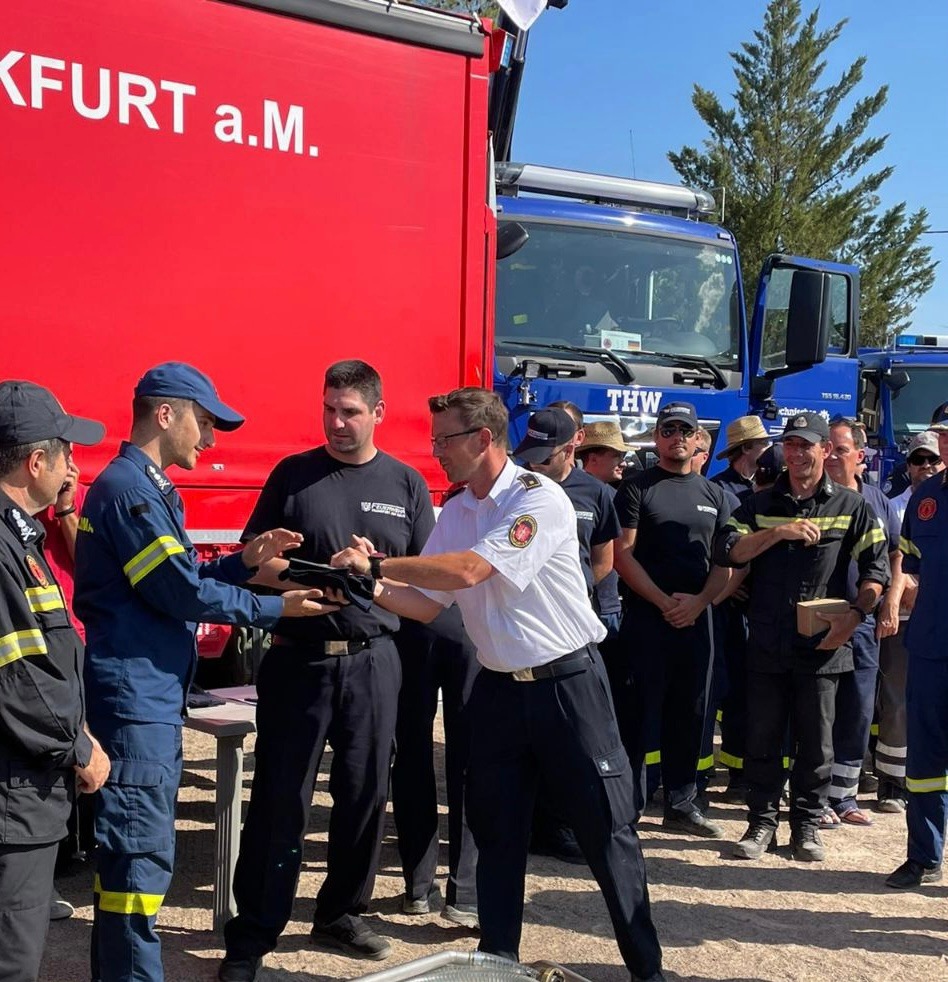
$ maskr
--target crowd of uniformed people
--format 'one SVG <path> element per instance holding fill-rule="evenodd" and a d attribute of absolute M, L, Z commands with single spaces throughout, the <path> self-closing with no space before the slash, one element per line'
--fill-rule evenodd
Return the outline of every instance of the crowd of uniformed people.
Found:
<path fill-rule="evenodd" d="M 373 433 L 388 411 L 377 371 L 354 359 L 327 368 L 322 394 L 325 443 L 276 464 L 244 529 L 242 551 L 199 564 L 169 467 L 193 469 L 201 452 L 243 422 L 199 369 L 173 361 L 148 369 L 135 387 L 130 439 L 85 492 L 71 450 L 103 439 L 102 424 L 69 414 L 48 390 L 25 380 L 0 385 L 0 982 L 36 980 L 56 895 L 53 870 L 78 795 L 92 796 L 96 866 L 90 976 L 96 982 L 163 979 L 156 919 L 174 872 L 175 807 L 182 766 L 182 723 L 196 667 L 195 630 L 201 622 L 262 627 L 273 636 L 258 673 L 255 770 L 234 882 L 237 915 L 227 924 L 220 982 L 252 982 L 291 917 L 316 778 L 327 745 L 332 748 L 327 869 L 314 905 L 312 944 L 358 958 L 385 959 L 392 947 L 362 916 L 372 898 L 390 786 L 404 880 L 403 913 L 432 913 L 480 936 L 479 950 L 518 960 L 529 851 L 587 864 L 597 880 L 631 979 L 664 979 L 636 823 L 647 809 L 661 807 L 663 830 L 713 839 L 724 836 L 708 801 L 717 721 L 727 782 L 722 800 L 747 805 L 747 826 L 732 855 L 751 861 L 778 847 L 781 812 L 785 810 L 792 858 L 817 863 L 825 857 L 824 830 L 874 821 L 856 794 L 875 781 L 878 810 L 907 813 L 908 858 L 885 882 L 903 890 L 940 880 L 948 806 L 948 653 L 938 634 L 938 587 L 948 579 L 948 403 L 908 445 L 905 487 L 886 495 L 865 478 L 866 431 L 854 420 L 801 411 L 773 438 L 756 416 L 730 421 L 717 443 L 725 470 L 705 478 L 713 441 L 689 402 L 667 401 L 658 411 L 649 466 L 630 453 L 617 422 L 585 420 L 570 402 L 536 410 L 518 447 L 507 447 L 508 413 L 495 394 L 470 387 L 430 398 L 432 452 L 455 487 L 437 520 L 421 475 L 376 447 Z M 441 693 L 449 822 L 448 878 L 443 899 L 436 881 L 439 839 L 433 727 Z M 800 603 L 824 598 L 840 602 L 815 613 L 816 630 L 802 630 Z"/>

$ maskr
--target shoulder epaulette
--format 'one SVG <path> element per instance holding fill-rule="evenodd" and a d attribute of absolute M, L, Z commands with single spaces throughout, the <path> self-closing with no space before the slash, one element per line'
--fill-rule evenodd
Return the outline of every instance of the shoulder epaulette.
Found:
<path fill-rule="evenodd" d="M 541 481 L 535 474 L 529 473 L 518 474 L 517 479 L 527 491 L 541 486 Z"/>

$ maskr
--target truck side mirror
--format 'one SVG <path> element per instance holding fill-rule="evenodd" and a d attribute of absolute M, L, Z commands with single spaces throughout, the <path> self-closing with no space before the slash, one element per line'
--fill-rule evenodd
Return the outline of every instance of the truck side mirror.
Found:
<path fill-rule="evenodd" d="M 906 386 L 910 381 L 910 377 L 909 373 L 900 369 L 888 372 L 883 377 L 883 383 L 893 392 L 897 392 Z"/>
<path fill-rule="evenodd" d="M 786 368 L 791 372 L 805 369 L 825 361 L 828 348 L 831 326 L 830 277 L 824 273 L 814 270 L 796 269 L 792 278 L 787 316 L 786 357 Z"/>
<path fill-rule="evenodd" d="M 496 257 L 498 261 L 507 258 L 521 249 L 529 239 L 529 233 L 523 225 L 514 221 L 507 221 L 499 224 L 496 243 Z"/>

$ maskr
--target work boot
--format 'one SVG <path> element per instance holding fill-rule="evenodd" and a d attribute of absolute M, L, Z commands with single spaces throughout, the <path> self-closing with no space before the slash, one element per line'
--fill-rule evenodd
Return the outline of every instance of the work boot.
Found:
<path fill-rule="evenodd" d="M 807 825 L 798 829 L 791 834 L 790 845 L 793 858 L 802 862 L 822 862 L 825 858 L 825 848 L 818 830 L 811 826 Z"/>
<path fill-rule="evenodd" d="M 261 958 L 242 959 L 225 957 L 218 970 L 218 982 L 255 982 L 261 963 Z"/>
<path fill-rule="evenodd" d="M 314 924 L 310 933 L 311 939 L 321 947 L 357 958 L 373 960 L 383 960 L 391 954 L 391 945 L 388 940 L 378 935 L 356 916 L 345 916 L 339 920 L 326 925 Z"/>
<path fill-rule="evenodd" d="M 712 822 L 696 808 L 690 812 L 676 812 L 666 813 L 661 827 L 667 831 L 675 831 L 706 838 L 719 839 L 723 837 L 723 829 L 718 825 Z"/>
<path fill-rule="evenodd" d="M 916 888 L 924 884 L 940 882 L 942 878 L 942 868 L 940 864 L 932 866 L 926 866 L 913 860 L 909 859 L 894 871 L 885 881 L 888 887 L 896 889 L 909 889 Z"/>
<path fill-rule="evenodd" d="M 732 853 L 734 857 L 743 859 L 754 860 L 760 859 L 765 852 L 775 852 L 777 847 L 776 831 L 773 827 L 759 822 L 751 822 L 739 842 L 735 844 Z"/>

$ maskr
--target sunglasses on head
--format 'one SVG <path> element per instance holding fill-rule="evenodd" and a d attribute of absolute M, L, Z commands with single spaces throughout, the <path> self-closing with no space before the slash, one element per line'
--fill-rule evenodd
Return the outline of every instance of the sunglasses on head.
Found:
<path fill-rule="evenodd" d="M 696 432 L 695 428 L 684 424 L 665 424 L 659 427 L 659 434 L 664 438 L 670 438 L 678 434 L 686 438 L 692 437 Z"/>
<path fill-rule="evenodd" d="M 908 463 L 914 466 L 935 465 L 940 459 L 940 457 L 928 454 L 913 454 L 908 459 Z"/>

